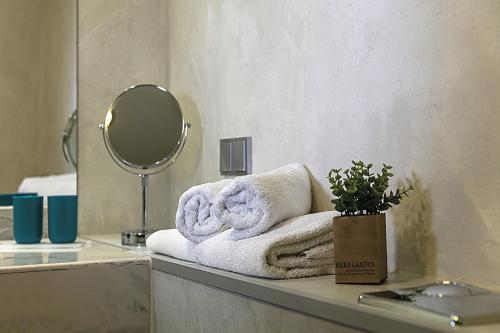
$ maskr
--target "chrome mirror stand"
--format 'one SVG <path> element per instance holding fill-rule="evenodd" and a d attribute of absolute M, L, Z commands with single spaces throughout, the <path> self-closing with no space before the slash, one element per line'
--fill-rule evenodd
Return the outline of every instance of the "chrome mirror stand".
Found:
<path fill-rule="evenodd" d="M 142 197 L 142 204 L 140 229 L 125 231 L 121 234 L 121 245 L 136 246 L 144 246 L 147 238 L 153 231 L 147 229 L 149 222 L 148 209 L 149 195 L 148 191 L 149 185 L 149 176 L 165 169 L 175 162 L 185 145 L 190 125 L 183 117 L 178 103 L 172 95 L 165 89 L 158 86 L 146 84 L 131 87 L 118 96 L 107 111 L 104 123 L 99 125 L 106 148 L 113 161 L 125 171 L 138 175 L 141 179 Z M 144 148 L 151 147 L 151 130 L 155 133 L 153 137 L 157 137 L 161 134 L 175 132 L 175 136 L 165 136 L 155 139 L 161 149 L 156 149 L 154 157 L 146 161 L 136 154 Z M 130 131 L 134 133 L 134 139 L 149 145 L 142 146 L 136 142 L 132 145 L 123 145 L 123 139 L 128 137 Z M 137 129 L 136 124 L 143 119 L 150 119 L 149 125 Z M 170 144 L 165 149 L 162 139 L 169 140 Z M 130 105 L 144 105 L 142 109 L 131 108 Z M 150 128 L 151 120 L 159 126 Z M 153 99 L 154 103 L 149 103 L 149 98 Z M 157 119 L 163 120 L 160 123 Z"/>
<path fill-rule="evenodd" d="M 121 241 L 122 245 L 137 246 L 145 246 L 146 239 L 154 230 L 145 230 L 148 223 L 148 201 L 149 193 L 148 195 L 149 185 L 149 176 L 145 174 L 138 174 L 141 180 L 142 194 L 142 218 L 141 229 L 139 230 L 124 231 L 121 235 Z"/>

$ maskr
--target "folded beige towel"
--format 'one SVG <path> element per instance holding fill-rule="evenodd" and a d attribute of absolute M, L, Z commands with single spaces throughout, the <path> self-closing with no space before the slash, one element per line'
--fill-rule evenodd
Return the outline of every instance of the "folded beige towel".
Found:
<path fill-rule="evenodd" d="M 237 240 L 233 240 L 229 229 L 198 244 L 193 243 L 185 239 L 174 229 L 158 232 L 150 236 L 147 241 L 148 248 L 154 251 L 182 259 L 196 262 L 208 266 L 247 275 L 277 279 L 284 279 L 314 276 L 334 273 L 333 243 L 333 224 L 332 220 L 336 213 L 329 211 L 292 218 L 276 225 L 266 232 L 254 237 Z"/>

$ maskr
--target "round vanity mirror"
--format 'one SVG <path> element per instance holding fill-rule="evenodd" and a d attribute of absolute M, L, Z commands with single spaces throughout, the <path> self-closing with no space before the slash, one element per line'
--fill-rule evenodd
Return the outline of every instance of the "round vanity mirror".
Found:
<path fill-rule="evenodd" d="M 104 126 L 104 139 L 109 152 L 117 164 L 124 169 L 135 174 L 150 174 L 159 172 L 172 163 L 184 144 L 188 127 L 183 118 L 180 107 L 176 99 L 164 88 L 153 85 L 138 85 L 130 88 L 119 95 L 109 108 L 106 114 Z"/>
<path fill-rule="evenodd" d="M 118 96 L 107 110 L 104 123 L 100 125 L 106 147 L 113 160 L 122 168 L 127 171 L 139 175 L 141 179 L 143 198 L 142 226 L 140 230 L 127 231 L 122 233 L 122 244 L 129 245 L 143 245 L 149 233 L 146 229 L 147 219 L 147 201 L 148 175 L 161 171 L 173 163 L 183 148 L 190 125 L 184 119 L 179 105 L 175 97 L 165 89 L 156 85 L 145 84 L 134 86 L 126 90 Z"/>

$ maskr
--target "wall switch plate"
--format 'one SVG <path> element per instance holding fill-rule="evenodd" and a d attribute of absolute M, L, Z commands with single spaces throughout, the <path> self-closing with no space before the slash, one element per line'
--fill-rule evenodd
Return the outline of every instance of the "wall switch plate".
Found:
<path fill-rule="evenodd" d="M 242 137 L 238 138 L 220 139 L 220 171 L 221 175 L 246 175 L 251 173 L 252 157 L 251 159 L 252 151 L 252 142 L 251 137 Z"/>
<path fill-rule="evenodd" d="M 222 142 L 222 140 L 221 139 L 220 146 L 220 172 L 230 172 L 230 166 L 231 160 L 230 162 L 231 154 L 231 142 Z"/>

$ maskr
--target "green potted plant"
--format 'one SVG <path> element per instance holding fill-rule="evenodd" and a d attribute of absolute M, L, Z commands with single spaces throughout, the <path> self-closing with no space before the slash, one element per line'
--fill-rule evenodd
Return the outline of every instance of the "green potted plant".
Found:
<path fill-rule="evenodd" d="M 335 209 L 342 214 L 334 219 L 334 252 L 336 268 L 335 275 L 336 283 L 380 283 L 387 278 L 386 216 L 383 212 L 396 205 L 412 190 L 412 186 L 399 188 L 394 191 L 387 192 L 390 178 L 394 175 L 390 172 L 391 166 L 384 164 L 380 173 L 373 173 L 372 168 L 372 163 L 366 164 L 361 161 L 353 161 L 353 166 L 349 169 L 332 169 L 327 176 L 330 183 L 333 196 L 333 202 Z"/>

